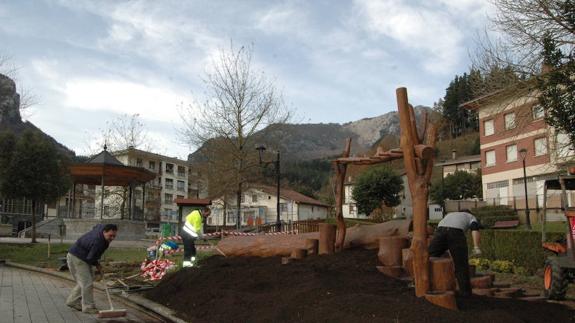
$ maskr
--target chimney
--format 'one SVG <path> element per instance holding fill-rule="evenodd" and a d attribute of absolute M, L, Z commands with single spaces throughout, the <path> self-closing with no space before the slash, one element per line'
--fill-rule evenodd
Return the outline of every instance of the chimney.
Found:
<path fill-rule="evenodd" d="M 457 152 L 454 148 L 452 151 L 452 159 L 454 159 L 455 160 L 457 156 L 456 152 L 457 154 Z"/>

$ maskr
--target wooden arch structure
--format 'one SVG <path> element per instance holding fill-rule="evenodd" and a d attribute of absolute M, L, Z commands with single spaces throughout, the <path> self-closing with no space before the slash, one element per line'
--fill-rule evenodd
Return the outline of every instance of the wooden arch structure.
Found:
<path fill-rule="evenodd" d="M 413 237 L 411 247 L 414 256 L 413 260 L 414 278 L 417 296 L 421 297 L 426 295 L 430 287 L 429 264 L 429 257 L 427 249 L 427 221 L 428 213 L 427 204 L 429 192 L 429 187 L 434 159 L 434 150 L 437 134 L 437 128 L 434 124 L 428 127 L 429 121 L 426 114 L 424 119 L 423 130 L 420 135 L 418 131 L 413 106 L 408 103 L 407 89 L 402 87 L 396 90 L 396 95 L 400 120 L 401 136 L 399 149 L 393 149 L 386 151 L 378 149 L 374 156 L 366 157 L 350 157 L 351 139 L 347 140 L 342 157 L 334 160 L 336 175 L 336 207 L 337 229 L 336 250 L 343 249 L 346 231 L 342 208 L 344 196 L 344 183 L 348 165 L 372 165 L 403 158 L 413 205 Z"/>
<path fill-rule="evenodd" d="M 116 186 L 129 187 L 128 203 L 129 209 L 128 218 L 133 219 L 135 205 L 133 195 L 134 187 L 140 185 L 143 187 L 142 192 L 142 210 L 145 210 L 145 184 L 155 178 L 156 174 L 140 167 L 127 166 L 123 164 L 108 152 L 105 145 L 104 150 L 86 162 L 70 166 L 70 171 L 73 181 L 72 212 L 70 217 L 75 217 L 76 189 L 76 184 L 100 185 L 103 193 L 105 186 Z M 104 209 L 104 194 L 101 194 L 100 219 L 103 219 Z"/>

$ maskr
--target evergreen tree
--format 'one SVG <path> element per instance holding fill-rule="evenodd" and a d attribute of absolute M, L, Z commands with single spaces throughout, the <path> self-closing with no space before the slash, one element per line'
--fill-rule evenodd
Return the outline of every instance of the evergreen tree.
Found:
<path fill-rule="evenodd" d="M 10 157 L 3 161 L 6 167 L 2 173 L 2 195 L 8 198 L 24 198 L 32 201 L 32 243 L 36 242 L 36 216 L 37 207 L 43 203 L 54 201 L 70 188 L 70 179 L 67 167 L 68 160 L 56 150 L 53 144 L 38 134 L 31 131 L 27 131 L 18 139 Z M 0 145 L 6 145 L 10 142 L 9 136 L 0 141 Z"/>
<path fill-rule="evenodd" d="M 431 200 L 442 205 L 445 199 L 458 200 L 472 198 L 481 198 L 482 194 L 482 188 L 481 175 L 464 171 L 456 171 L 456 172 L 447 176 L 443 179 L 434 183 L 431 188 L 430 194 Z"/>

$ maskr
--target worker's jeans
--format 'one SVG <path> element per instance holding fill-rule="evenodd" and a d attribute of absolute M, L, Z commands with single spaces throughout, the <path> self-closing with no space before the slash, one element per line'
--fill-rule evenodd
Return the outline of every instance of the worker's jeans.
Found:
<path fill-rule="evenodd" d="M 94 274 L 90 265 L 72 254 L 68 253 L 67 256 L 67 263 L 71 274 L 76 282 L 76 286 L 71 291 L 66 302 L 68 306 L 81 303 L 83 312 L 84 311 L 89 308 L 95 308 L 93 296 L 93 290 Z"/>
<path fill-rule="evenodd" d="M 196 250 L 195 243 L 196 238 L 192 237 L 192 236 L 185 232 L 184 233 L 183 231 L 182 236 L 184 247 L 184 260 L 189 261 L 192 256 L 193 258 L 196 254 Z"/>
<path fill-rule="evenodd" d="M 471 295 L 471 288 L 469 272 L 468 251 L 466 237 L 463 230 L 454 228 L 438 227 L 429 246 L 429 256 L 434 257 L 439 257 L 443 255 L 447 249 L 449 250 L 454 263 L 455 271 L 460 293 L 463 296 L 467 296 Z"/>

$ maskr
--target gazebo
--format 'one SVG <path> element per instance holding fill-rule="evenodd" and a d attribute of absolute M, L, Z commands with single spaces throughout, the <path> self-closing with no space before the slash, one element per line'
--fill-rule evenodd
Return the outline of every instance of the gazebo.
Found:
<path fill-rule="evenodd" d="M 73 180 L 73 185 L 72 208 L 71 217 L 75 219 L 76 188 L 76 184 L 83 184 L 100 186 L 102 190 L 100 208 L 100 219 L 103 219 L 104 211 L 104 192 L 106 186 L 116 186 L 129 187 L 128 204 L 128 220 L 134 220 L 134 210 L 135 206 L 134 199 L 134 187 L 142 185 L 142 211 L 145 210 L 145 184 L 150 181 L 156 178 L 156 174 L 140 167 L 126 166 L 119 161 L 107 151 L 107 147 L 104 145 L 104 150 L 84 163 L 75 164 L 70 167 L 70 173 Z"/>

